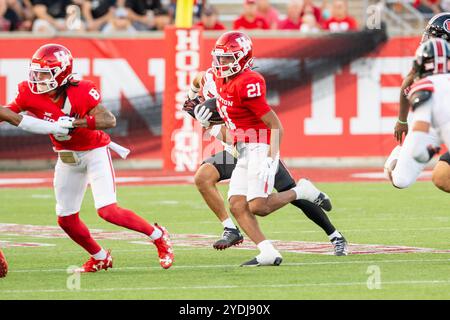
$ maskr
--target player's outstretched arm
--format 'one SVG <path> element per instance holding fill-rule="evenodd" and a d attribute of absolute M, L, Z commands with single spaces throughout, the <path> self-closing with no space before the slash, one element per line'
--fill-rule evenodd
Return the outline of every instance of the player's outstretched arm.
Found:
<path fill-rule="evenodd" d="M 0 107 L 0 121 L 6 121 L 13 125 L 17 127 L 20 123 L 22 120 L 22 115 L 16 113 L 10 110 L 9 108 L 5 107 Z"/>
<path fill-rule="evenodd" d="M 401 88 L 400 97 L 398 120 L 396 123 L 394 130 L 394 135 L 396 139 L 401 144 L 403 140 L 403 134 L 405 137 L 408 132 L 408 128 L 407 119 L 409 111 L 410 105 L 409 101 L 406 94 L 405 95 L 405 91 L 414 81 L 414 72 L 412 69 L 403 81 Z"/>
<path fill-rule="evenodd" d="M 22 129 L 29 132 L 39 134 L 60 134 L 64 135 L 68 134 L 69 130 L 65 128 L 60 127 L 57 123 L 46 121 L 25 115 L 21 115 L 14 112 L 9 109 L 10 108 L 0 107 L 0 121 L 6 121 L 13 125 Z"/>
<path fill-rule="evenodd" d="M 101 105 L 96 106 L 98 107 L 93 108 L 85 118 L 80 119 L 76 119 L 73 123 L 73 127 L 82 127 L 87 128 L 93 130 L 102 130 L 112 128 L 116 126 L 116 118 L 111 112 Z"/>

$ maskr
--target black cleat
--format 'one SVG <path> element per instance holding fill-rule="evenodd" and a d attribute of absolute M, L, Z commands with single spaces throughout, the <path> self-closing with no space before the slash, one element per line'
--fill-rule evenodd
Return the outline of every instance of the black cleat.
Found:
<path fill-rule="evenodd" d="M 325 194 L 321 192 L 317 198 L 312 202 L 324 210 L 328 212 L 331 211 L 332 207 L 330 198 Z"/>
<path fill-rule="evenodd" d="M 257 258 L 254 258 L 251 260 L 241 264 L 240 266 L 243 267 L 248 267 L 267 266 L 279 266 L 282 262 L 282 258 L 277 256 L 272 264 L 262 264 L 259 262 L 258 262 Z"/>
<path fill-rule="evenodd" d="M 333 244 L 336 257 L 337 256 L 344 256 L 348 255 L 347 241 L 346 240 L 344 237 L 336 237 L 332 239 L 331 242 Z"/>
<path fill-rule="evenodd" d="M 224 250 L 232 246 L 238 245 L 242 243 L 244 239 L 243 235 L 241 233 L 238 228 L 234 229 L 225 227 L 222 236 L 222 238 L 217 241 L 213 244 L 213 247 L 217 250 Z"/>

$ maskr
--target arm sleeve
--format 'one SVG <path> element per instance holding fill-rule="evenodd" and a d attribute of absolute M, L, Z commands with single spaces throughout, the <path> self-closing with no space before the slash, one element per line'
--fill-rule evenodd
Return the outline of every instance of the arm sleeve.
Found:
<path fill-rule="evenodd" d="M 55 123 L 34 118 L 30 116 L 24 115 L 23 114 L 22 119 L 23 120 L 19 123 L 18 127 L 26 131 L 37 134 L 67 134 L 69 130 L 67 129 L 61 128 Z"/>
<path fill-rule="evenodd" d="M 266 100 L 266 85 L 264 79 L 261 77 L 257 77 L 253 76 L 248 78 L 244 81 L 240 87 L 240 94 L 239 94 L 242 104 L 250 110 L 259 118 L 260 118 L 273 109 L 271 109 Z"/>

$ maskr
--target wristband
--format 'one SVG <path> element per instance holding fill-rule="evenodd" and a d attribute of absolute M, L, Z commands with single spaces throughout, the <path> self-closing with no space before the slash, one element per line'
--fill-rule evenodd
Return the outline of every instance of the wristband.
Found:
<path fill-rule="evenodd" d="M 408 122 L 406 121 L 402 121 L 398 119 L 397 122 L 401 124 L 408 124 Z"/>
<path fill-rule="evenodd" d="M 96 130 L 96 120 L 94 116 L 87 116 L 85 117 L 87 124 L 87 128 L 91 130 Z"/>

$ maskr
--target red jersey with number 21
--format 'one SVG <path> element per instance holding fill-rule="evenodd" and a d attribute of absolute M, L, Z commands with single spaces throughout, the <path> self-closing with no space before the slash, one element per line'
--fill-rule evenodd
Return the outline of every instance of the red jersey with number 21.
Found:
<path fill-rule="evenodd" d="M 41 119 L 52 122 L 56 122 L 61 116 L 68 116 L 78 118 L 83 118 L 94 108 L 100 103 L 101 97 L 95 86 L 91 81 L 82 80 L 76 85 L 69 85 L 66 90 L 67 98 L 65 102 L 63 98 L 55 102 L 46 94 L 36 94 L 32 93 L 26 81 L 21 82 L 18 86 L 18 92 L 15 100 L 7 106 L 13 111 L 17 113 L 26 111 Z M 92 130 L 85 128 L 75 128 L 69 135 L 56 137 L 50 134 L 51 140 L 56 150 L 86 151 L 105 146 L 110 143 L 110 136 L 101 130 Z"/>
<path fill-rule="evenodd" d="M 217 89 L 217 97 L 218 109 L 227 126 L 234 135 L 234 142 L 240 142 L 265 143 L 270 145 L 270 130 L 267 126 L 260 118 L 272 110 L 266 100 L 266 88 L 265 81 L 262 75 L 254 71 L 247 69 L 229 80 L 225 83 L 225 78 L 216 78 L 215 81 Z"/>

